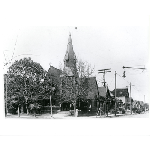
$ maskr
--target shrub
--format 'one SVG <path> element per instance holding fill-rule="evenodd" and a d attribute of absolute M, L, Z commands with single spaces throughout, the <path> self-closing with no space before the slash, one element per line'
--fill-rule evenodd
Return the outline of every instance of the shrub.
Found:
<path fill-rule="evenodd" d="M 42 106 L 37 103 L 33 104 L 30 104 L 28 108 L 29 109 L 29 113 L 32 113 L 30 114 L 35 113 L 39 113 L 40 115 L 42 107 Z"/>
<path fill-rule="evenodd" d="M 14 100 L 10 101 L 10 103 L 8 105 L 8 112 L 12 114 L 16 114 L 18 109 L 18 102 Z"/>

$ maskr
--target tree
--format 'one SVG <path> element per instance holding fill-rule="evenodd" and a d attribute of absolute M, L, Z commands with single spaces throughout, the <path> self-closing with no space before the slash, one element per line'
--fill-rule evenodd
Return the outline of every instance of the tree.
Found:
<path fill-rule="evenodd" d="M 28 99 L 33 99 L 33 97 L 39 98 L 37 97 L 40 92 L 40 82 L 43 77 L 44 77 L 46 72 L 39 63 L 34 62 L 31 58 L 25 58 L 23 59 L 17 60 L 9 67 L 9 71 L 7 73 L 7 81 L 6 85 L 7 89 L 7 96 L 11 99 L 12 96 L 19 96 L 17 97 L 23 96 L 25 100 L 22 103 L 20 98 L 18 98 L 18 105 L 19 107 L 19 102 L 21 102 L 21 104 L 26 103 L 27 112 L 28 114 Z"/>
<path fill-rule="evenodd" d="M 89 86 L 90 86 L 88 82 L 89 78 L 93 75 L 94 71 L 94 67 L 90 66 L 92 65 L 90 64 L 86 61 L 84 61 L 81 59 L 77 59 L 77 70 L 79 77 L 80 84 L 79 85 L 79 96 L 83 98 L 87 98 L 86 97 L 89 91 Z"/>
<path fill-rule="evenodd" d="M 80 59 L 81 60 L 77 59 L 79 60 L 76 60 L 76 66 L 72 67 L 64 67 L 64 69 L 61 78 L 61 98 L 63 101 L 66 100 L 72 101 L 74 104 L 74 111 L 75 113 L 76 105 L 76 101 L 82 97 L 86 98 L 87 95 L 89 90 L 88 79 L 92 74 L 93 74 L 94 70 L 89 63 Z M 62 68 L 61 66 L 60 68 Z"/>
<path fill-rule="evenodd" d="M 7 103 L 7 106 L 8 110 L 12 112 L 13 113 L 17 112 L 16 111 L 16 109 L 18 109 L 18 113 L 20 112 L 19 107 L 22 103 L 23 103 L 24 99 L 22 96 L 22 81 L 19 75 L 15 76 L 11 74 L 10 76 L 6 75 L 5 76 L 4 88 L 5 94 L 5 98 L 4 96 L 5 102 L 5 107 Z M 7 92 L 6 94 L 6 90 L 7 88 Z M 18 114 L 19 116 L 21 115 L 19 114 Z M 7 93 L 7 97 L 6 95 Z"/>
<path fill-rule="evenodd" d="M 77 61 L 77 68 L 78 74 L 80 78 L 88 78 L 93 75 L 94 71 L 94 67 L 90 66 L 92 65 L 86 61 L 83 60 L 78 58 Z"/>

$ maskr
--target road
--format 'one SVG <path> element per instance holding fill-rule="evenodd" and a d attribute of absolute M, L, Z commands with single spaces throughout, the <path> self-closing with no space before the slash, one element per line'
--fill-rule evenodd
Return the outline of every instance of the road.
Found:
<path fill-rule="evenodd" d="M 149 112 L 145 112 L 147 113 L 138 114 L 128 115 L 121 116 L 118 118 L 149 118 Z"/>
<path fill-rule="evenodd" d="M 101 116 L 101 118 L 109 118 L 111 119 L 114 118 L 119 118 L 117 119 L 122 118 L 149 118 L 149 112 L 145 112 L 147 113 L 137 114 L 131 114 L 133 115 L 129 114 L 125 115 L 117 114 L 117 116 L 115 116 L 114 114 L 107 116 L 109 117 Z M 94 118 L 92 119 L 96 118 L 100 118 L 100 116 L 82 116 L 78 117 L 70 116 L 66 116 L 62 114 L 53 114 L 53 118 L 56 119 L 87 119 Z M 30 119 L 29 118 L 31 119 L 36 118 L 32 115 L 25 115 L 27 114 L 20 115 L 20 117 L 17 116 L 19 115 L 13 115 L 9 114 L 6 118 L 26 118 Z M 45 114 L 41 115 L 37 115 L 36 117 L 37 119 L 39 118 L 43 119 L 47 119 L 51 118 L 50 115 L 51 114 Z"/>

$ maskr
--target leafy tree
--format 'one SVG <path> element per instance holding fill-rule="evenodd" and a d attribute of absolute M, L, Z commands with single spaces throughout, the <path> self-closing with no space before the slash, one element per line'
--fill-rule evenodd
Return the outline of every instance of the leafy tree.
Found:
<path fill-rule="evenodd" d="M 61 89 L 60 91 L 61 95 L 61 99 L 64 100 L 69 100 L 73 101 L 74 105 L 74 112 L 75 112 L 77 100 L 82 99 L 86 99 L 87 96 L 90 89 L 89 90 L 89 86 L 90 86 L 88 82 L 89 78 L 93 74 L 94 70 L 89 63 L 84 61 L 80 59 L 81 60 L 77 59 L 79 60 L 76 60 L 76 66 L 72 67 L 69 67 L 65 66 L 61 77 Z M 60 68 L 62 68 L 61 66 Z"/>
<path fill-rule="evenodd" d="M 7 78 L 7 85 L 6 83 L 7 89 L 7 96 L 10 101 L 12 96 L 16 97 L 20 97 L 18 98 L 19 99 L 15 98 L 18 102 L 17 103 L 19 107 L 19 103 L 23 104 L 26 103 L 27 107 L 27 114 L 28 112 L 28 107 L 27 103 L 29 99 L 37 99 L 40 92 L 40 87 L 41 83 L 40 82 L 43 77 L 44 77 L 46 72 L 39 63 L 34 62 L 31 58 L 23 58 L 25 59 L 16 60 L 9 68 L 9 70 L 6 76 Z M 25 98 L 22 101 L 21 97 Z M 6 92 L 6 87 L 5 90 Z"/>
<path fill-rule="evenodd" d="M 77 69 L 79 77 L 79 88 L 78 86 L 79 90 L 79 96 L 85 99 L 88 93 L 90 88 L 88 88 L 92 85 L 89 85 L 89 81 L 88 83 L 89 78 L 93 75 L 94 71 L 94 67 L 90 66 L 92 65 L 90 64 L 86 61 L 84 61 L 81 59 L 77 59 Z"/>

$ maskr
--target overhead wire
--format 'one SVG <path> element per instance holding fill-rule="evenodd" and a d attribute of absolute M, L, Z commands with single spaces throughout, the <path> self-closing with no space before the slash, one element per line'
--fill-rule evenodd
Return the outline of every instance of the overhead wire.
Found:
<path fill-rule="evenodd" d="M 141 90 L 137 89 L 135 85 L 133 87 L 137 92 L 138 90 L 138 95 L 140 93 L 142 95 L 141 93 L 143 93 Z M 118 76 L 122 78 L 122 76 L 117 73 L 116 73 Z M 123 78 L 126 82 L 130 84 L 131 83 Z"/>

